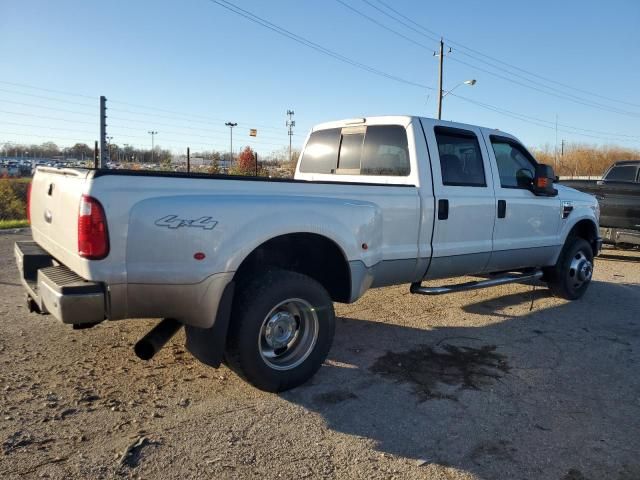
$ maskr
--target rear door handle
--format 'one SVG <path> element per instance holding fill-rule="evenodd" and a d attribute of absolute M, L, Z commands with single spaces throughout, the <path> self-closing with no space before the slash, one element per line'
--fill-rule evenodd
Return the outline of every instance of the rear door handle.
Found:
<path fill-rule="evenodd" d="M 440 199 L 438 202 L 438 219 L 440 220 L 444 220 L 448 219 L 449 213 L 449 201 L 446 199 Z"/>
<path fill-rule="evenodd" d="M 506 200 L 498 200 L 498 218 L 505 218 L 506 216 Z"/>

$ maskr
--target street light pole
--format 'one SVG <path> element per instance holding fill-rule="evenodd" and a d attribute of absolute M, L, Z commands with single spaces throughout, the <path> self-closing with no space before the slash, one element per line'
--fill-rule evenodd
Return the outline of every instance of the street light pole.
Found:
<path fill-rule="evenodd" d="M 154 162 L 154 136 L 159 132 L 151 130 L 153 131 L 149 131 L 147 132 L 151 135 L 152 145 L 151 151 L 152 161 L 152 165 Z"/>
<path fill-rule="evenodd" d="M 224 124 L 230 128 L 230 149 L 231 163 L 233 163 L 233 128 L 237 126 L 237 123 L 231 122 L 227 122 Z"/>

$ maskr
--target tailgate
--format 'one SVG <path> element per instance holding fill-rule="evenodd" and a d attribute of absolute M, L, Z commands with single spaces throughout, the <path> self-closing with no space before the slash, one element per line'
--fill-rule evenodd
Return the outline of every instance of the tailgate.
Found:
<path fill-rule="evenodd" d="M 83 259 L 78 255 L 77 232 L 78 212 L 80 200 L 85 188 L 85 180 L 90 171 L 77 169 L 63 169 L 39 167 L 32 182 L 30 200 L 30 214 L 32 233 L 34 240 L 55 258 L 73 270 L 77 270 Z"/>

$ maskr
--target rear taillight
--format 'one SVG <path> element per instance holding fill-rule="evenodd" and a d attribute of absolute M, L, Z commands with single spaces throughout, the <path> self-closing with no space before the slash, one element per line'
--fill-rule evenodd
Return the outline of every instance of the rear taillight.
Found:
<path fill-rule="evenodd" d="M 32 184 L 30 181 L 27 186 L 27 198 L 26 213 L 28 222 L 30 223 L 30 219 L 31 215 L 30 212 L 31 200 L 31 196 Z"/>
<path fill-rule="evenodd" d="M 101 204 L 95 199 L 91 197 L 83 195 L 80 202 L 78 217 L 78 252 L 81 257 L 94 260 L 105 258 L 109 252 L 109 242 L 107 226 L 105 214 Z"/>

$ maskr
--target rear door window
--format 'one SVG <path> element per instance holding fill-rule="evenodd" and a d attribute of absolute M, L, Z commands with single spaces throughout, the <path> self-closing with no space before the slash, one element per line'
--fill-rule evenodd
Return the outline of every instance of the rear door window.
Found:
<path fill-rule="evenodd" d="M 455 186 L 487 187 L 486 183 L 483 160 L 477 136 L 471 131 L 442 127 L 435 127 L 435 134 L 438 146 L 443 185 Z"/>
<path fill-rule="evenodd" d="M 605 179 L 609 181 L 630 182 L 635 182 L 637 174 L 637 167 L 633 165 L 621 165 L 615 166 L 607 173 Z"/>

